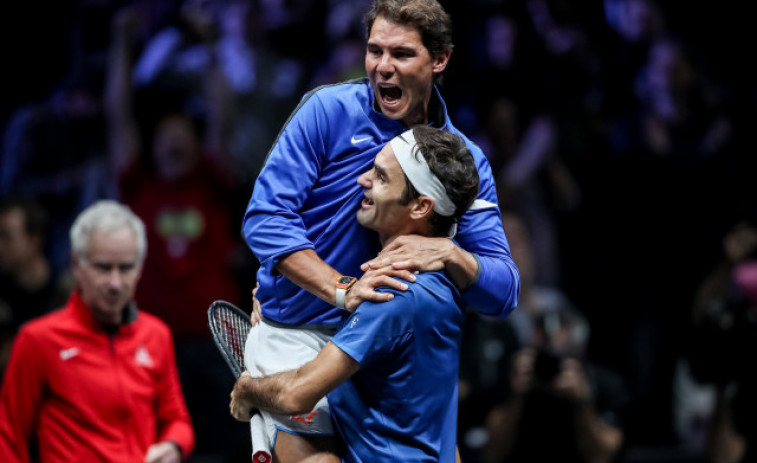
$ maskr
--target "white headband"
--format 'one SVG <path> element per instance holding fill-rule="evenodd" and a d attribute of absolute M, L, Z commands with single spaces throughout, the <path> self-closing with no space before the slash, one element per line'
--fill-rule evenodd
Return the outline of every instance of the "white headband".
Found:
<path fill-rule="evenodd" d="M 417 146 L 412 129 L 409 129 L 391 140 L 390 143 L 396 158 L 407 178 L 419 194 L 431 197 L 434 201 L 434 211 L 442 216 L 449 217 L 454 215 L 456 208 L 454 204 L 449 198 L 443 185 L 430 169 L 423 154 Z"/>

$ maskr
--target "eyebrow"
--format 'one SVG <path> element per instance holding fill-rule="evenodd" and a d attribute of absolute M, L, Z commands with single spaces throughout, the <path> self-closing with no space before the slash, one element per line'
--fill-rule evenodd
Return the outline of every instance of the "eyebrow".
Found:
<path fill-rule="evenodd" d="M 387 171 L 382 167 L 374 162 L 374 168 L 377 173 L 378 176 L 384 179 L 388 179 Z"/>
<path fill-rule="evenodd" d="M 381 44 L 374 42 L 367 42 L 367 49 L 376 48 L 381 49 L 388 48 L 390 53 L 397 53 L 397 52 L 409 54 L 417 54 L 417 50 L 415 47 L 403 45 L 387 46 L 382 46 Z"/>

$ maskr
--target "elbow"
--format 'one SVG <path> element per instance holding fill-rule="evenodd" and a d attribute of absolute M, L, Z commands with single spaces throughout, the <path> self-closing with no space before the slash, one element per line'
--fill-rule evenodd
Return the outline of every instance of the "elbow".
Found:
<path fill-rule="evenodd" d="M 308 413 L 314 409 L 317 403 L 319 398 L 312 397 L 306 394 L 302 389 L 295 386 L 290 386 L 281 392 L 281 396 L 280 405 L 284 414 L 297 415 Z"/>
<path fill-rule="evenodd" d="M 519 299 L 521 284 L 519 270 L 514 266 L 509 267 L 510 273 L 509 285 L 505 285 L 506 289 L 503 293 L 501 304 L 501 308 L 499 312 L 496 316 L 499 318 L 505 318 L 517 307 Z"/>
<path fill-rule="evenodd" d="M 478 290 L 469 290 L 465 300 L 480 313 L 498 319 L 503 319 L 511 314 L 518 304 L 520 293 L 520 278 L 519 273 L 514 266 L 507 266 L 504 271 L 487 275 L 487 278 L 479 281 Z"/>

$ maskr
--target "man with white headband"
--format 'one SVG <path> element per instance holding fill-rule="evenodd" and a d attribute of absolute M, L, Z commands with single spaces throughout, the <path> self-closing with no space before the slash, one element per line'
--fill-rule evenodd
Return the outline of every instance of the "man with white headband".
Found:
<path fill-rule="evenodd" d="M 238 381 L 232 393 L 231 412 L 238 420 L 249 420 L 251 412 L 256 409 L 287 415 L 306 413 L 327 393 L 335 425 L 346 446 L 341 458 L 346 462 L 373 462 L 456 461 L 457 386 L 460 336 L 464 317 L 462 296 L 444 271 L 420 273 L 404 292 L 388 287 L 378 289 L 393 296 L 389 302 L 363 302 L 313 360 L 298 369 L 254 379 L 247 371 Z M 473 203 L 479 188 L 479 177 L 471 154 L 457 134 L 419 125 L 394 138 L 376 155 L 374 165 L 357 180 L 364 190 L 364 197 L 356 219 L 361 225 L 377 232 L 383 247 L 402 235 L 448 236 L 454 232 L 456 222 Z"/>
<path fill-rule="evenodd" d="M 393 293 L 374 289 L 385 285 L 400 291 L 416 278 L 414 272 L 445 270 L 470 309 L 491 317 L 504 318 L 516 307 L 521 280 L 509 249 L 497 203 L 496 184 L 485 153 L 453 125 L 436 83 L 445 71 L 453 49 L 450 17 L 437 0 L 373 0 L 365 16 L 366 36 L 365 62 L 366 78 L 324 86 L 305 94 L 277 137 L 256 180 L 242 226 L 249 247 L 259 261 L 256 298 L 263 320 L 253 328 L 255 340 L 250 368 L 253 375 L 265 375 L 299 368 L 317 355 L 342 322 L 363 301 L 381 302 L 391 300 Z M 455 241 L 445 238 L 447 231 L 436 238 L 407 233 L 383 248 L 375 233 L 354 220 L 364 193 L 355 178 L 370 167 L 379 151 L 394 137 L 417 125 L 427 125 L 459 135 L 472 155 L 480 181 L 477 197 L 483 206 L 470 209 L 459 221 Z M 333 447 L 333 428 L 325 398 L 312 410 L 298 416 L 262 414 L 268 435 L 275 438 L 272 452 L 280 463 L 302 462 L 312 455 L 328 453 Z"/>

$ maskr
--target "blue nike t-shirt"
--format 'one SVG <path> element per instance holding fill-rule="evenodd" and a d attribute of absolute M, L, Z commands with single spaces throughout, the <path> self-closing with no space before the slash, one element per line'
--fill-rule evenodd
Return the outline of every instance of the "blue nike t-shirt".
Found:
<path fill-rule="evenodd" d="M 381 303 L 364 302 L 345 322 L 343 327 L 330 341 L 361 364 L 360 370 L 349 380 L 330 393 L 328 397 L 335 423 L 347 447 L 344 462 L 455 462 L 459 346 L 464 315 L 461 309 L 462 300 L 458 291 L 442 272 L 421 273 L 405 293 L 383 288 L 395 294 L 393 301 Z"/>

